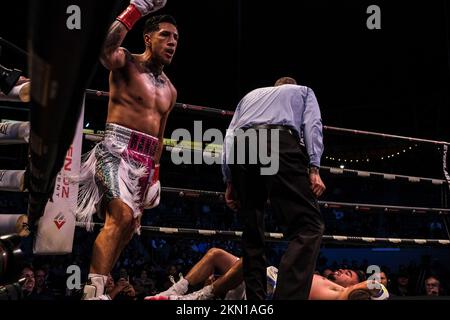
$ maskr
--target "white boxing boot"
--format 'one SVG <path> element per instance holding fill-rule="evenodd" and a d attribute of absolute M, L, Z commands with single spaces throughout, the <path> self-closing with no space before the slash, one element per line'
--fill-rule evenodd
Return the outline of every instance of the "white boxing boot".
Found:
<path fill-rule="evenodd" d="M 84 287 L 83 295 L 82 300 L 111 300 L 105 293 L 105 285 L 108 279 L 108 277 L 104 275 L 90 273 L 88 276 L 88 281 Z"/>

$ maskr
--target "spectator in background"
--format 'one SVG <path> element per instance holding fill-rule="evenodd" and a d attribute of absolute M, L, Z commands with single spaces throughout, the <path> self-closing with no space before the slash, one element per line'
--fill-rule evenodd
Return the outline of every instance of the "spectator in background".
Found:
<path fill-rule="evenodd" d="M 34 273 L 35 275 L 35 279 L 34 298 L 37 300 L 53 300 L 53 298 L 52 294 L 51 294 L 48 289 L 47 282 L 46 276 L 47 277 L 46 271 L 42 268 L 37 268 Z"/>
<path fill-rule="evenodd" d="M 105 293 L 112 299 L 114 299 L 115 295 L 119 292 L 114 292 L 115 287 L 115 283 L 113 278 L 110 272 L 108 275 L 107 281 L 105 285 Z"/>
<path fill-rule="evenodd" d="M 394 295 L 401 296 L 409 296 L 414 295 L 411 289 L 410 288 L 409 279 L 409 275 L 404 271 L 400 271 L 397 277 L 396 282 L 393 286 L 391 291 Z"/>
<path fill-rule="evenodd" d="M 430 276 L 426 278 L 424 282 L 425 290 L 427 296 L 441 296 L 442 294 L 442 287 L 439 279 L 435 276 Z"/>
<path fill-rule="evenodd" d="M 128 280 L 129 278 L 128 272 L 126 268 L 120 268 L 119 273 L 119 278 L 123 278 Z"/>
<path fill-rule="evenodd" d="M 379 282 L 385 286 L 387 288 L 388 288 L 389 280 L 386 272 L 385 271 L 381 271 L 379 275 Z"/>
<path fill-rule="evenodd" d="M 23 298 L 25 300 L 32 300 L 33 298 L 33 293 L 35 286 L 35 277 L 33 269 L 30 267 L 26 267 L 22 269 L 21 278 L 25 278 L 25 282 L 22 286 Z"/>
<path fill-rule="evenodd" d="M 144 298 L 145 296 L 152 295 L 156 293 L 154 281 L 150 278 L 149 279 L 148 274 L 146 270 L 145 269 L 141 271 L 140 277 L 136 277 L 134 280 L 135 285 L 134 287 L 138 298 Z"/>
<path fill-rule="evenodd" d="M 125 278 L 121 278 L 115 283 L 113 278 L 111 274 L 108 274 L 107 280 L 105 286 L 105 291 L 106 295 L 105 299 L 100 299 L 103 300 L 136 300 L 136 293 L 132 285 Z"/>
<path fill-rule="evenodd" d="M 136 294 L 136 292 L 134 288 L 129 282 L 127 279 L 122 278 L 118 280 L 116 285 L 114 289 L 116 289 L 118 292 L 114 298 L 114 300 L 135 300 L 137 299 Z"/>

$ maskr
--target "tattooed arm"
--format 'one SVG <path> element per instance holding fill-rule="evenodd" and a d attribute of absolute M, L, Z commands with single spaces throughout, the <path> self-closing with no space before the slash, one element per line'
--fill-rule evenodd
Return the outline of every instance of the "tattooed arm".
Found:
<path fill-rule="evenodd" d="M 119 21 L 115 21 L 112 25 L 108 33 L 103 46 L 100 58 L 101 63 L 108 69 L 112 70 L 120 68 L 124 66 L 131 55 L 125 48 L 120 47 L 125 37 L 128 32 L 128 30 L 123 23 Z"/>

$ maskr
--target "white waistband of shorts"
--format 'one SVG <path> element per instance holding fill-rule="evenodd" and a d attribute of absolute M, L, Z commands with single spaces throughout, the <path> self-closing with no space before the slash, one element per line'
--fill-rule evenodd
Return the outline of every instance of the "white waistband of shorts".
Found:
<path fill-rule="evenodd" d="M 140 136 L 144 137 L 148 139 L 155 140 L 159 142 L 158 138 L 148 134 L 119 125 L 114 123 L 106 123 L 105 130 L 105 136 L 113 134 L 113 135 L 118 137 L 119 138 L 125 138 L 127 142 L 133 133 L 134 133 Z"/>

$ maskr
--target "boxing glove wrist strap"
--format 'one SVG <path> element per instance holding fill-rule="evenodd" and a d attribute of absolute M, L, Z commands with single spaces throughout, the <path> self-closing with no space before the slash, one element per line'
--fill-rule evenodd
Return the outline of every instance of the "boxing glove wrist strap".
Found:
<path fill-rule="evenodd" d="M 141 12 L 137 9 L 135 5 L 131 4 L 116 18 L 116 19 L 124 24 L 128 30 L 131 30 L 134 25 L 142 16 Z"/>

